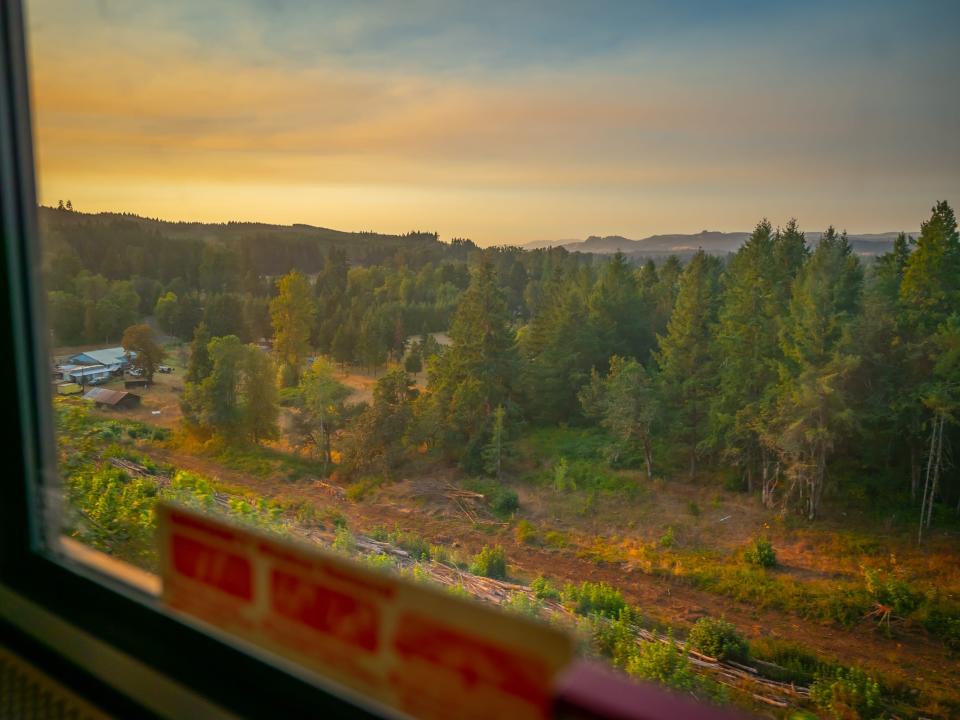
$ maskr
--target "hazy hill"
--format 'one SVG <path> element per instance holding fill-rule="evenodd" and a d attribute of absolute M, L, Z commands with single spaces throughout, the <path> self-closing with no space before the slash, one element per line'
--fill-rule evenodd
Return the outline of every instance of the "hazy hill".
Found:
<path fill-rule="evenodd" d="M 659 256 L 671 254 L 682 255 L 692 254 L 700 248 L 711 254 L 724 254 L 736 251 L 749 237 L 749 232 L 722 232 L 705 230 L 695 234 L 673 234 L 655 235 L 636 240 L 618 236 L 591 236 L 582 241 L 539 241 L 525 245 L 526 249 L 561 246 L 571 252 L 606 254 L 620 252 L 630 255 L 642 255 Z M 855 253 L 863 255 L 876 255 L 890 250 L 898 232 L 887 232 L 874 234 L 848 234 Z M 806 232 L 807 241 L 814 245 L 819 241 L 821 232 Z"/>

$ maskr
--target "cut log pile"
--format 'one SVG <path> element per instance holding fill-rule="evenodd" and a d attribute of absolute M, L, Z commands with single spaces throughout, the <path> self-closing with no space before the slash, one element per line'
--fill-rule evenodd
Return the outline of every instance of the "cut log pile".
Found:
<path fill-rule="evenodd" d="M 637 644 L 650 643 L 672 643 L 687 656 L 694 669 L 721 684 L 750 694 L 756 701 L 778 708 L 788 708 L 809 697 L 809 688 L 764 677 L 760 670 L 773 671 L 785 669 L 771 663 L 756 661 L 756 667 L 728 660 L 722 661 L 687 648 L 684 643 L 660 632 L 638 626 L 633 626 Z M 493 604 L 502 605 L 518 594 L 534 598 L 534 591 L 528 586 L 480 576 L 440 562 L 418 560 L 405 550 L 392 544 L 361 535 L 355 535 L 356 550 L 367 556 L 385 554 L 394 558 L 399 568 L 410 568 L 418 564 L 433 582 L 446 587 L 460 587 L 472 596 Z M 332 532 L 302 523 L 286 517 L 287 532 L 313 543 L 329 546 L 336 535 Z M 162 486 L 170 485 L 171 477 L 126 459 L 111 457 L 106 461 L 134 476 L 148 477 Z M 549 600 L 538 600 L 546 615 L 574 619 L 574 613 L 561 603 Z M 451 487 L 451 491 L 445 494 L 454 501 L 467 503 L 484 498 L 482 494 Z M 213 496 L 219 506 L 229 508 L 231 500 L 243 498 L 216 491 Z M 324 481 L 314 481 L 333 495 L 342 499 L 343 490 Z M 463 504 L 461 508 L 468 517 L 472 514 Z"/>

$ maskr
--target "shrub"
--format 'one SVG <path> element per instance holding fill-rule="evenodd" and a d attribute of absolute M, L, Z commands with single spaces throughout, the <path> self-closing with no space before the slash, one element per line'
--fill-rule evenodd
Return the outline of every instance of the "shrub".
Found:
<path fill-rule="evenodd" d="M 613 619 L 619 617 L 621 611 L 628 607 L 620 591 L 602 582 L 598 583 L 585 581 L 579 586 L 565 585 L 561 598 L 566 602 L 573 604 L 575 612 L 582 615 L 598 614 Z"/>
<path fill-rule="evenodd" d="M 694 517 L 699 517 L 701 512 L 698 504 L 692 500 L 687 503 L 687 509 L 690 514 Z"/>
<path fill-rule="evenodd" d="M 408 552 L 413 559 L 420 561 L 429 561 L 431 558 L 431 546 L 429 542 L 421 536 L 411 533 L 407 533 L 397 530 L 394 534 L 392 540 L 399 547 Z"/>
<path fill-rule="evenodd" d="M 896 615 L 903 617 L 911 613 L 919 607 L 923 599 L 921 594 L 913 591 L 907 583 L 901 579 L 889 576 L 883 576 L 880 571 L 868 568 L 863 568 L 865 587 L 872 600 L 877 603 L 890 607 Z"/>
<path fill-rule="evenodd" d="M 511 490 L 503 488 L 499 488 L 490 498 L 490 506 L 493 512 L 499 517 L 504 518 L 509 517 L 519 509 L 519 501 L 517 493 Z"/>
<path fill-rule="evenodd" d="M 818 658 L 804 648 L 794 643 L 770 638 L 761 638 L 751 648 L 751 655 L 776 665 L 783 669 L 771 668 L 763 668 L 762 673 L 765 677 L 782 682 L 794 682 L 807 685 L 812 682 L 817 672 L 822 670 L 824 665 Z"/>
<path fill-rule="evenodd" d="M 694 625 L 688 637 L 688 641 L 691 647 L 704 654 L 719 659 L 746 660 L 749 652 L 747 643 L 732 624 L 722 619 L 715 619 L 707 617 L 701 617 Z"/>
<path fill-rule="evenodd" d="M 368 566 L 374 569 L 381 570 L 390 570 L 395 568 L 395 564 L 392 557 L 384 553 L 375 553 L 366 557 L 365 561 Z"/>
<path fill-rule="evenodd" d="M 555 549 L 561 549 L 567 545 L 567 539 L 565 534 L 559 531 L 547 531 L 544 535 L 544 543 Z"/>
<path fill-rule="evenodd" d="M 767 539 L 763 537 L 757 537 L 745 552 L 744 556 L 746 561 L 750 564 L 767 568 L 776 566 L 777 562 L 776 555 L 771 542 Z"/>
<path fill-rule="evenodd" d="M 474 574 L 497 579 L 505 579 L 507 574 L 507 569 L 505 553 L 502 547 L 496 546 L 492 548 L 484 546 L 480 552 L 475 557 L 470 567 L 470 571 Z"/>
<path fill-rule="evenodd" d="M 346 554 L 353 554 L 356 550 L 356 541 L 352 533 L 345 527 L 339 527 L 336 532 L 334 541 L 332 545 L 333 549 Z"/>
<path fill-rule="evenodd" d="M 365 499 L 383 484 L 383 477 L 367 476 L 361 478 L 347 487 L 345 493 L 347 498 L 354 502 L 359 502 Z"/>
<path fill-rule="evenodd" d="M 348 525 L 348 520 L 342 513 L 331 508 L 326 508 L 324 512 L 324 519 L 332 524 L 334 528 L 346 528 Z"/>
<path fill-rule="evenodd" d="M 686 656 L 678 650 L 673 643 L 645 643 L 637 654 L 632 658 L 627 667 L 629 673 L 645 679 L 655 681 L 669 686 L 679 690 L 688 690 L 693 689 L 695 682 L 695 677 Z"/>
<path fill-rule="evenodd" d="M 520 520 L 514 529 L 514 535 L 515 539 L 518 544 L 529 544 L 531 545 L 538 544 L 539 538 L 536 530 L 532 523 L 526 520 Z"/>
<path fill-rule="evenodd" d="M 816 679 L 810 689 L 810 698 L 819 708 L 828 712 L 834 718 L 864 717 L 871 718 L 875 716 L 880 704 L 880 688 L 878 683 L 864 672 L 855 668 L 838 667 L 817 674 Z"/>
<path fill-rule="evenodd" d="M 513 592 L 501 607 L 513 612 L 531 617 L 538 617 L 542 608 L 541 604 L 537 598 L 521 592 Z"/>
<path fill-rule="evenodd" d="M 636 619 L 633 612 L 627 607 L 620 611 L 616 619 L 610 621 L 598 619 L 594 624 L 593 639 L 598 652 L 612 661 L 614 665 L 626 669 L 638 651 L 634 626 Z"/>
<path fill-rule="evenodd" d="M 659 545 L 665 548 L 669 548 L 673 546 L 675 541 L 674 528 L 671 526 L 669 526 L 666 531 L 659 540 Z"/>
<path fill-rule="evenodd" d="M 545 600 L 560 600 L 560 592 L 550 583 L 548 579 L 541 575 L 536 578 L 531 584 L 531 588 L 538 599 Z"/>

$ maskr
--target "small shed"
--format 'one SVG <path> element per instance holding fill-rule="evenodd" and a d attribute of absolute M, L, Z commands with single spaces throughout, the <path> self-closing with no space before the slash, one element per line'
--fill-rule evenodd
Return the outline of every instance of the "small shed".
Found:
<path fill-rule="evenodd" d="M 139 406 L 141 400 L 140 396 L 130 392 L 115 390 L 104 388 L 93 388 L 83 395 L 84 399 L 91 401 L 98 407 L 127 408 Z"/>
<path fill-rule="evenodd" d="M 149 380 L 143 379 L 136 379 L 132 380 L 124 380 L 124 386 L 126 389 L 139 388 L 145 388 L 149 387 L 153 383 Z"/>
<path fill-rule="evenodd" d="M 82 393 L 83 389 L 79 384 L 71 382 L 64 383 L 61 383 L 56 386 L 57 395 L 72 395 Z"/>

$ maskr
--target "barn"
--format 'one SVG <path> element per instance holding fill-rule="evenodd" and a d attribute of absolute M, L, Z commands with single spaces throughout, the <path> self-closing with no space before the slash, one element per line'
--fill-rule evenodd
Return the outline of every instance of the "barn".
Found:
<path fill-rule="evenodd" d="M 96 350 L 91 350 L 76 354 L 67 358 L 67 362 L 73 365 L 84 366 L 101 366 L 106 368 L 111 372 L 117 372 L 125 367 L 129 364 L 129 357 L 122 347 L 114 347 Z"/>
<path fill-rule="evenodd" d="M 141 400 L 140 396 L 130 392 L 115 390 L 104 388 L 93 388 L 83 395 L 83 398 L 92 402 L 98 407 L 125 408 L 129 408 L 139 406 Z"/>

